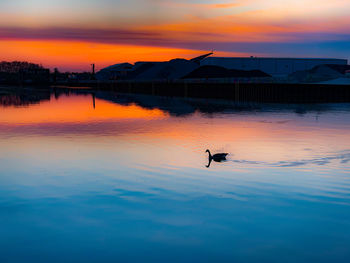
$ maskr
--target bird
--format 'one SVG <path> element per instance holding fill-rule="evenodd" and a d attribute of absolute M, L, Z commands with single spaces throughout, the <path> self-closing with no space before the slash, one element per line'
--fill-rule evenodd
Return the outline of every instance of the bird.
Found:
<path fill-rule="evenodd" d="M 226 159 L 226 155 L 227 157 L 228 153 L 219 153 L 212 155 L 211 156 L 211 152 L 207 149 L 206 151 L 209 155 L 209 162 L 207 166 L 205 167 L 209 168 L 212 161 L 213 159 L 215 162 L 219 162 L 227 160 Z"/>

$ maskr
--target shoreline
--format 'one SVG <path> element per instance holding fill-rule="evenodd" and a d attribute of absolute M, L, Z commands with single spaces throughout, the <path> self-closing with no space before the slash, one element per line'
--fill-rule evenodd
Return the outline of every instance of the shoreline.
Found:
<path fill-rule="evenodd" d="M 141 94 L 171 97 L 209 99 L 222 99 L 240 102 L 283 103 L 342 103 L 350 102 L 350 85 L 318 84 L 302 84 L 280 83 L 238 83 L 188 82 L 95 82 L 78 82 L 74 83 L 58 82 L 53 84 L 43 83 L 38 84 L 33 83 L 22 85 L 8 85 L 16 87 L 37 87 L 41 89 L 56 87 L 79 89 L 100 90 L 134 94 Z"/>

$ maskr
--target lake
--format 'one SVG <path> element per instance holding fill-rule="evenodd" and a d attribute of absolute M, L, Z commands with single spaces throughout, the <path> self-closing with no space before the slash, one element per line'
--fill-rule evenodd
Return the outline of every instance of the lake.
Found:
<path fill-rule="evenodd" d="M 212 100 L 200 100 L 114 93 L 86 89 L 72 90 L 64 88 L 38 89 L 1 87 L 0 95 L 0 262 L 350 262 L 350 104 L 313 104 L 305 105 L 259 104 Z M 212 162 L 208 168 L 208 148 L 212 153 L 229 152 L 226 162 Z"/>

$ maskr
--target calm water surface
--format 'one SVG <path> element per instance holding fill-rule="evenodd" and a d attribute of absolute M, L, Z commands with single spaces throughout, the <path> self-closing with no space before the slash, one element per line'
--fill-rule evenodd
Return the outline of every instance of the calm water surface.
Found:
<path fill-rule="evenodd" d="M 16 90 L 1 88 L 0 96 L 0 262 L 350 262 L 350 104 L 299 105 L 273 105 L 241 104 L 204 100 L 177 99 L 117 94 L 112 93 L 58 90 L 46 91 Z M 212 163 L 207 169 L 208 158 L 204 151 L 208 148 L 214 152 L 229 152 L 228 160 L 223 163 Z"/>

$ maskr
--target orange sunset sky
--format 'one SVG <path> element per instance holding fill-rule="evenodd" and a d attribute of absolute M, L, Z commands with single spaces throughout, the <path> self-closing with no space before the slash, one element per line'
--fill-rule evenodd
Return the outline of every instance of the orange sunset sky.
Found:
<path fill-rule="evenodd" d="M 216 56 L 251 56 L 319 57 L 350 58 L 350 37 L 349 24 L 350 2 L 346 0 L 288 0 L 282 1 L 272 0 L 268 1 L 258 0 L 217 1 L 203 0 L 177 1 L 163 0 L 131 0 L 127 1 L 97 0 L 46 0 L 13 0 L 11 1 L 0 1 L 0 60 L 25 60 L 42 64 L 50 68 L 57 67 L 61 70 L 74 70 L 78 71 L 89 70 L 91 63 L 96 63 L 97 69 L 120 62 L 133 62 L 145 60 L 160 61 L 177 57 L 190 58 L 214 49 Z"/>

